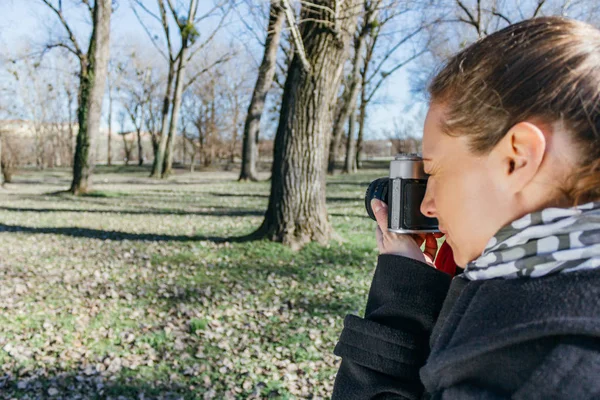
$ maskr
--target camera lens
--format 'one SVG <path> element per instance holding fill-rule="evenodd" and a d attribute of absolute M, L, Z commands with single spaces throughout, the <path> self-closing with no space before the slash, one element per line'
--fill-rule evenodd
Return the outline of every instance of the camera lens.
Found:
<path fill-rule="evenodd" d="M 380 200 L 387 204 L 388 202 L 388 192 L 389 178 L 379 178 L 370 183 L 366 191 L 365 196 L 365 206 L 367 213 L 371 219 L 376 220 L 375 216 L 371 207 L 371 200 L 375 198 Z"/>

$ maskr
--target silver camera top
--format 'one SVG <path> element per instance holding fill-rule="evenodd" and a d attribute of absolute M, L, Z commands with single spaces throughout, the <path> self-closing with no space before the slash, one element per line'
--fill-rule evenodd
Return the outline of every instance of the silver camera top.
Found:
<path fill-rule="evenodd" d="M 424 166 L 422 157 L 418 154 L 400 154 L 396 155 L 394 160 L 390 162 L 390 179 L 395 179 L 399 178 L 404 179 L 427 179 L 428 175 L 424 171 Z"/>

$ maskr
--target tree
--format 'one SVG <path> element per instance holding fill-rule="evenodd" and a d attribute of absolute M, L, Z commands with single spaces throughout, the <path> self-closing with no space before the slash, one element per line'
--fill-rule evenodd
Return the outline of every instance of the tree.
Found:
<path fill-rule="evenodd" d="M 423 48 L 426 52 L 426 57 L 421 58 L 411 77 L 413 90 L 417 94 L 426 94 L 427 85 L 433 72 L 433 66 L 440 64 L 450 56 L 471 43 L 509 25 L 525 19 L 546 15 L 568 15 L 581 19 L 585 19 L 597 14 L 597 10 L 589 6 L 593 3 L 586 0 L 574 2 L 570 0 L 559 0 L 555 2 L 544 0 L 537 0 L 526 2 L 515 0 L 476 0 L 468 2 L 464 0 L 437 0 L 432 3 L 426 18 L 430 19 L 426 30 L 429 40 Z M 589 15 L 583 15 L 582 10 L 587 11 Z"/>
<path fill-rule="evenodd" d="M 107 165 L 110 166 L 112 165 L 112 124 L 113 106 L 113 102 L 114 98 L 113 93 L 114 86 L 112 68 L 110 68 L 110 62 L 109 65 L 109 69 L 107 79 L 107 85 L 108 99 L 109 103 L 107 121 L 108 125 L 107 148 Z"/>
<path fill-rule="evenodd" d="M 118 115 L 118 120 L 120 128 L 119 135 L 121 136 L 123 143 L 123 156 L 125 165 L 128 166 L 131 160 L 131 156 L 133 151 L 133 140 L 129 140 L 128 137 L 131 132 L 126 131 L 125 127 L 128 111 L 124 110 L 121 110 Z"/>
<path fill-rule="evenodd" d="M 408 7 L 404 3 L 393 0 L 379 6 L 379 14 L 375 24 L 365 39 L 365 51 L 364 64 L 360 71 L 361 86 L 357 117 L 358 129 L 358 136 L 356 140 L 355 150 L 347 147 L 347 151 L 355 151 L 354 157 L 347 154 L 346 158 L 349 162 L 353 157 L 356 168 L 360 169 L 368 107 L 372 102 L 379 90 L 391 76 L 428 52 L 428 37 L 422 38 L 421 33 L 438 22 L 439 16 L 430 17 L 430 10 L 417 3 Z M 406 52 L 398 59 L 397 54 L 407 47 L 411 47 L 410 51 Z M 426 15 L 429 19 L 418 19 L 422 15 Z M 403 26 L 401 30 L 396 30 L 396 26 Z M 407 21 L 411 21 L 410 25 Z"/>
<path fill-rule="evenodd" d="M 15 109 L 12 115 L 26 120 L 28 126 L 33 134 L 31 138 L 25 137 L 20 140 L 5 147 L 19 152 L 18 163 L 23 164 L 33 164 L 40 169 L 57 166 L 69 165 L 73 157 L 72 145 L 73 141 L 72 94 L 75 86 L 72 72 L 72 66 L 61 58 L 55 57 L 38 58 L 30 55 L 32 51 L 26 50 L 27 55 L 13 59 L 6 71 L 15 79 L 8 82 L 12 87 L 11 101 Z M 10 135 L 13 142 L 18 139 Z"/>
<path fill-rule="evenodd" d="M 91 176 L 94 165 L 93 157 L 90 153 L 91 148 L 100 127 L 100 121 L 110 49 L 110 18 L 112 11 L 112 0 L 95 0 L 92 5 L 89 1 L 82 1 L 87 7 L 92 19 L 92 29 L 87 52 L 83 52 L 70 26 L 63 15 L 61 0 L 56 7 L 50 0 L 40 0 L 50 8 L 58 17 L 68 36 L 68 40 L 61 40 L 47 45 L 48 50 L 54 47 L 64 47 L 78 58 L 80 67 L 77 117 L 79 124 L 73 164 L 73 180 L 69 191 L 75 195 L 85 193 L 91 188 Z"/>
<path fill-rule="evenodd" d="M 241 170 L 239 178 L 240 181 L 248 180 L 253 181 L 257 180 L 256 164 L 258 152 L 257 149 L 257 142 L 261 120 L 267 94 L 272 84 L 276 68 L 276 59 L 283 25 L 284 15 L 284 9 L 281 4 L 281 0 L 271 0 L 266 39 L 264 45 L 264 51 L 263 58 L 258 71 L 258 75 L 246 117 L 244 126 Z"/>
<path fill-rule="evenodd" d="M 2 154 L 3 148 L 2 144 L 3 138 L 3 133 L 4 132 L 0 131 L 0 187 L 4 187 L 5 183 L 4 172 Z"/>
<path fill-rule="evenodd" d="M 137 158 L 139 166 L 143 165 L 144 160 L 144 156 L 142 140 L 142 132 L 145 125 L 149 122 L 148 118 L 148 114 L 152 112 L 152 97 L 155 93 L 157 84 L 156 78 L 152 77 L 152 68 L 144 59 L 140 60 L 135 52 L 132 52 L 127 60 L 127 64 L 124 62 L 119 63 L 116 69 L 118 73 L 118 90 L 121 95 L 120 101 L 130 120 L 135 129 L 137 141 Z"/>
<path fill-rule="evenodd" d="M 301 2 L 300 28 L 296 25 L 293 11 L 288 2 L 284 2 L 286 16 L 294 41 L 296 51 L 285 82 L 278 129 L 275 138 L 270 197 L 264 220 L 255 235 L 282 242 L 298 249 L 310 241 L 325 243 L 330 239 L 331 229 L 326 208 L 325 168 L 327 160 L 328 140 L 332 125 L 332 107 L 339 83 L 349 41 L 356 27 L 356 19 L 359 9 L 357 0 L 338 1 L 334 0 Z"/>
<path fill-rule="evenodd" d="M 153 44 L 168 61 L 168 68 L 167 81 L 163 102 L 161 131 L 159 144 L 156 150 L 151 176 L 155 178 L 165 178 L 169 176 L 172 166 L 174 144 L 184 88 L 189 85 L 184 82 L 186 65 L 200 51 L 210 44 L 225 22 L 228 11 L 222 13 L 220 21 L 216 27 L 201 43 L 199 39 L 199 33 L 195 27 L 198 23 L 213 16 L 217 10 L 222 10 L 227 0 L 219 0 L 213 8 L 200 17 L 196 17 L 198 6 L 198 0 L 189 0 L 189 6 L 186 13 L 178 12 L 172 0 L 161 0 L 157 0 L 159 15 L 154 14 L 141 0 L 135 0 L 135 4 L 153 18 L 160 23 L 166 42 L 166 52 L 159 46 L 157 37 L 150 32 L 135 9 L 136 16 L 146 31 Z M 170 20 L 175 21 L 181 42 L 178 50 L 173 49 L 170 28 Z"/>
<path fill-rule="evenodd" d="M 110 22 L 112 10 L 112 0 L 96 0 L 92 3 L 88 0 L 81 0 L 86 5 L 92 20 L 92 29 L 87 52 L 83 51 L 70 26 L 64 16 L 62 8 L 62 1 L 58 0 L 58 5 L 54 5 L 51 0 L 40 0 L 50 8 L 58 18 L 67 34 L 68 39 L 47 44 L 48 49 L 59 47 L 66 49 L 77 57 L 80 65 L 80 79 L 78 95 L 78 108 L 77 112 L 79 127 L 76 144 L 73 167 L 73 179 L 69 191 L 76 195 L 86 193 L 91 188 L 91 176 L 94 164 L 93 156 L 90 152 L 99 129 L 110 48 Z"/>
<path fill-rule="evenodd" d="M 346 86 L 345 95 L 342 99 L 342 106 L 334 126 L 332 143 L 330 149 L 329 157 L 328 173 L 333 173 L 335 168 L 335 161 L 337 157 L 337 151 L 343 130 L 343 124 L 348 120 L 348 129 L 346 157 L 344 172 L 349 173 L 354 169 L 353 155 L 354 141 L 355 109 L 360 86 L 360 69 L 363 64 L 363 55 L 366 39 L 370 32 L 376 25 L 378 10 L 381 0 L 364 0 L 363 5 L 364 14 L 362 20 L 361 26 L 354 41 L 354 56 L 352 62 L 352 68 L 349 80 Z"/>
<path fill-rule="evenodd" d="M 172 167 L 174 142 L 177 130 L 177 126 L 179 118 L 179 113 L 181 105 L 181 97 L 183 92 L 185 68 L 188 60 L 187 59 L 188 46 L 193 43 L 198 33 L 194 24 L 194 20 L 198 5 L 197 0 L 191 0 L 187 17 L 178 16 L 170 1 L 168 3 L 179 28 L 181 39 L 181 48 L 178 57 L 178 63 L 176 71 L 175 84 L 169 131 L 166 144 L 164 163 L 161 176 L 166 178 L 170 175 Z"/>

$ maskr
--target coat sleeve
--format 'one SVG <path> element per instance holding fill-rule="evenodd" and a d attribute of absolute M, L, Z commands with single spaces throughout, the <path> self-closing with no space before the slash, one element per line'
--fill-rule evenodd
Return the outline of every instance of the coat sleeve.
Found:
<path fill-rule="evenodd" d="M 336 378 L 332 398 L 342 400 L 363 399 L 417 399 L 422 396 L 423 386 L 419 378 L 419 370 L 424 364 L 429 352 L 429 337 L 447 293 L 451 279 L 449 275 L 437 270 L 426 264 L 405 257 L 390 255 L 380 255 L 370 290 L 364 319 L 351 315 L 345 316 L 344 327 L 334 353 L 343 359 Z"/>

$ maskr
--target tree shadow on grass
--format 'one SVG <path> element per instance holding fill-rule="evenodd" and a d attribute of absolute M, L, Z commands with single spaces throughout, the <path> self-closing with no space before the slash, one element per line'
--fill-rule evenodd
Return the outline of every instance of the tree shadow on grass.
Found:
<path fill-rule="evenodd" d="M 232 197 L 242 197 L 247 198 L 245 197 L 258 198 L 269 198 L 269 194 L 246 193 L 236 193 L 216 192 L 209 192 L 208 194 L 212 195 L 213 196 L 225 198 Z"/>
<path fill-rule="evenodd" d="M 365 191 L 368 187 L 370 183 L 370 181 L 353 182 L 345 181 L 335 181 L 333 182 L 327 182 L 327 186 L 354 186 L 363 187 Z"/>
<path fill-rule="evenodd" d="M 74 227 L 29 227 L 25 226 L 4 224 L 0 223 L 0 232 L 39 234 L 51 234 L 82 238 L 119 241 L 165 241 L 182 242 L 205 241 L 212 241 L 217 243 L 230 242 L 245 242 L 252 241 L 256 239 L 252 234 L 235 237 L 226 237 L 203 235 L 176 235 L 145 233 L 135 233 L 116 231 L 108 231 L 90 228 Z"/>
<path fill-rule="evenodd" d="M 186 378 L 188 385 L 180 383 L 170 383 L 167 376 L 159 381 L 147 380 L 131 377 L 132 370 L 124 368 L 119 372 L 109 374 L 94 372 L 90 374 L 86 373 L 82 370 L 69 370 L 59 371 L 43 376 L 30 377 L 26 375 L 18 377 L 8 375 L 0 376 L 0 399 L 27 398 L 44 399 L 57 396 L 64 399 L 80 399 L 84 398 L 103 399 L 114 396 L 114 398 L 137 399 L 141 398 L 150 399 L 197 399 L 198 395 L 209 390 L 200 384 L 201 376 L 190 376 Z M 194 385 L 194 390 L 190 390 L 189 384 Z"/>
<path fill-rule="evenodd" d="M 350 202 L 363 201 L 363 198 L 351 197 L 345 197 L 331 196 L 327 196 L 326 200 L 327 200 L 328 204 L 330 202 L 338 203 L 339 202 Z"/>
<path fill-rule="evenodd" d="M 188 211 L 182 210 L 131 210 L 109 209 L 86 209 L 64 208 L 40 208 L 12 207 L 0 206 L 0 211 L 19 212 L 54 213 L 91 213 L 106 214 L 111 213 L 129 215 L 161 215 L 218 216 L 245 217 L 248 216 L 263 216 L 265 211 L 259 210 L 245 210 L 233 209 L 225 207 L 210 207 L 211 210 Z"/>

